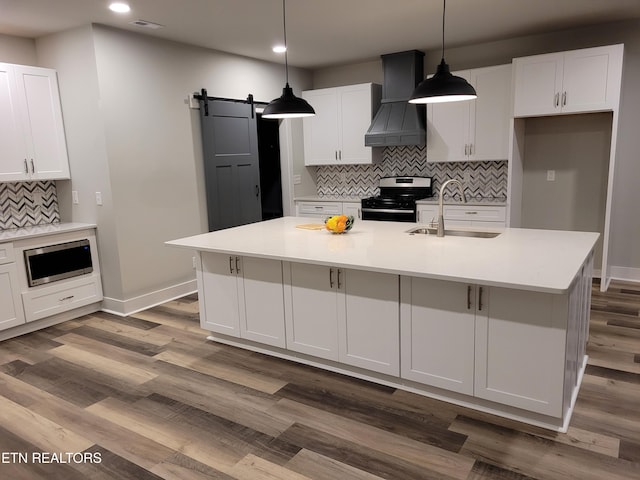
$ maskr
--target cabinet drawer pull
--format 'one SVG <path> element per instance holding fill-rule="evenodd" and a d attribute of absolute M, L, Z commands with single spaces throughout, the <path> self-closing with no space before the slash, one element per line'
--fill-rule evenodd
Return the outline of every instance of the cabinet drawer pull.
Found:
<path fill-rule="evenodd" d="M 467 287 L 467 309 L 470 310 L 471 308 L 471 294 L 472 288 L 469 284 Z"/>
<path fill-rule="evenodd" d="M 73 299 L 75 295 L 69 295 L 71 296 L 67 296 L 59 299 L 59 302 L 62 302 Z"/>
<path fill-rule="evenodd" d="M 341 284 L 341 269 L 337 269 L 337 288 L 340 289 L 341 289 L 342 285 Z"/>
<path fill-rule="evenodd" d="M 329 271 L 329 280 L 330 288 L 332 289 L 334 284 L 333 279 L 333 268 L 330 268 Z"/>
<path fill-rule="evenodd" d="M 234 273 L 233 266 L 233 257 L 231 256 L 229 256 L 229 270 L 232 275 Z"/>
<path fill-rule="evenodd" d="M 478 310 L 481 311 L 482 311 L 483 307 L 482 299 L 483 293 L 483 287 L 479 287 L 478 304 Z"/>
<path fill-rule="evenodd" d="M 237 255 L 235 258 L 235 265 L 236 273 L 238 274 L 240 273 L 239 264 L 239 258 Z"/>
<path fill-rule="evenodd" d="M 468 215 L 476 215 L 479 213 L 476 211 L 466 211 L 465 214 Z"/>

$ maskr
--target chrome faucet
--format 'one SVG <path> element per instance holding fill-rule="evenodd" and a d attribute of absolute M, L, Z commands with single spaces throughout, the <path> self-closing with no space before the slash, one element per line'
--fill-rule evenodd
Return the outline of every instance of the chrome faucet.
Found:
<path fill-rule="evenodd" d="M 455 179 L 450 179 L 445 181 L 440 188 L 439 203 L 437 222 L 437 237 L 445 237 L 445 230 L 443 212 L 443 194 L 445 187 L 451 183 L 457 184 L 461 195 L 463 203 L 467 203 L 466 197 L 464 193 L 463 186 L 461 182 Z"/>

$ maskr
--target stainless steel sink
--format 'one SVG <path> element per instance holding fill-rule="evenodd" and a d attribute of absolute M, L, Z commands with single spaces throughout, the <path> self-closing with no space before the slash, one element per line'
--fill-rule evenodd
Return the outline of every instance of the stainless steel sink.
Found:
<path fill-rule="evenodd" d="M 494 238 L 501 234 L 498 232 L 478 231 L 458 230 L 445 230 L 445 236 L 459 236 L 477 238 Z M 422 227 L 419 227 L 408 230 L 406 233 L 412 234 L 436 234 L 436 228 Z"/>

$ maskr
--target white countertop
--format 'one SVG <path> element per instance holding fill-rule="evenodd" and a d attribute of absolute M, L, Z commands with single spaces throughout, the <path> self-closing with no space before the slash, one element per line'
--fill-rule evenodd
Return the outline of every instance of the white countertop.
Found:
<path fill-rule="evenodd" d="M 0 242 L 9 242 L 34 237 L 70 232 L 94 228 L 96 228 L 96 224 L 76 223 L 69 222 L 63 223 L 44 224 L 26 227 L 4 230 L 0 230 Z"/>
<path fill-rule="evenodd" d="M 390 273 L 552 293 L 565 293 L 598 239 L 599 233 L 524 229 L 492 229 L 503 233 L 493 239 L 448 236 L 440 239 L 434 235 L 408 235 L 405 231 L 417 225 L 413 223 L 369 221 L 356 220 L 351 231 L 345 234 L 332 234 L 325 230 L 306 230 L 295 227 L 301 224 L 318 223 L 318 218 L 286 217 L 170 241 L 166 244 L 201 251 L 216 252 Z"/>

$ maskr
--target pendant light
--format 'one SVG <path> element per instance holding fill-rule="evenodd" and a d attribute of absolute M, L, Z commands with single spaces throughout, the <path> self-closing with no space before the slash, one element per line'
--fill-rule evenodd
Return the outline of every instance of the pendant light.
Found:
<path fill-rule="evenodd" d="M 436 72 L 433 76 L 422 81 L 415 89 L 409 100 L 410 103 L 415 103 L 419 104 L 448 102 L 468 100 L 477 98 L 476 91 L 463 77 L 451 75 L 449 65 L 445 62 L 444 55 L 444 38 L 445 20 L 446 0 L 443 0 L 442 35 L 442 58 Z"/>
<path fill-rule="evenodd" d="M 283 90 L 282 96 L 271 101 L 265 108 L 262 115 L 263 118 L 271 118 L 275 119 L 292 118 L 307 117 L 315 115 L 314 109 L 303 99 L 295 96 L 288 82 L 288 68 L 286 32 L 285 0 L 283 0 L 283 21 L 285 56 L 285 80 L 286 84 Z"/>

